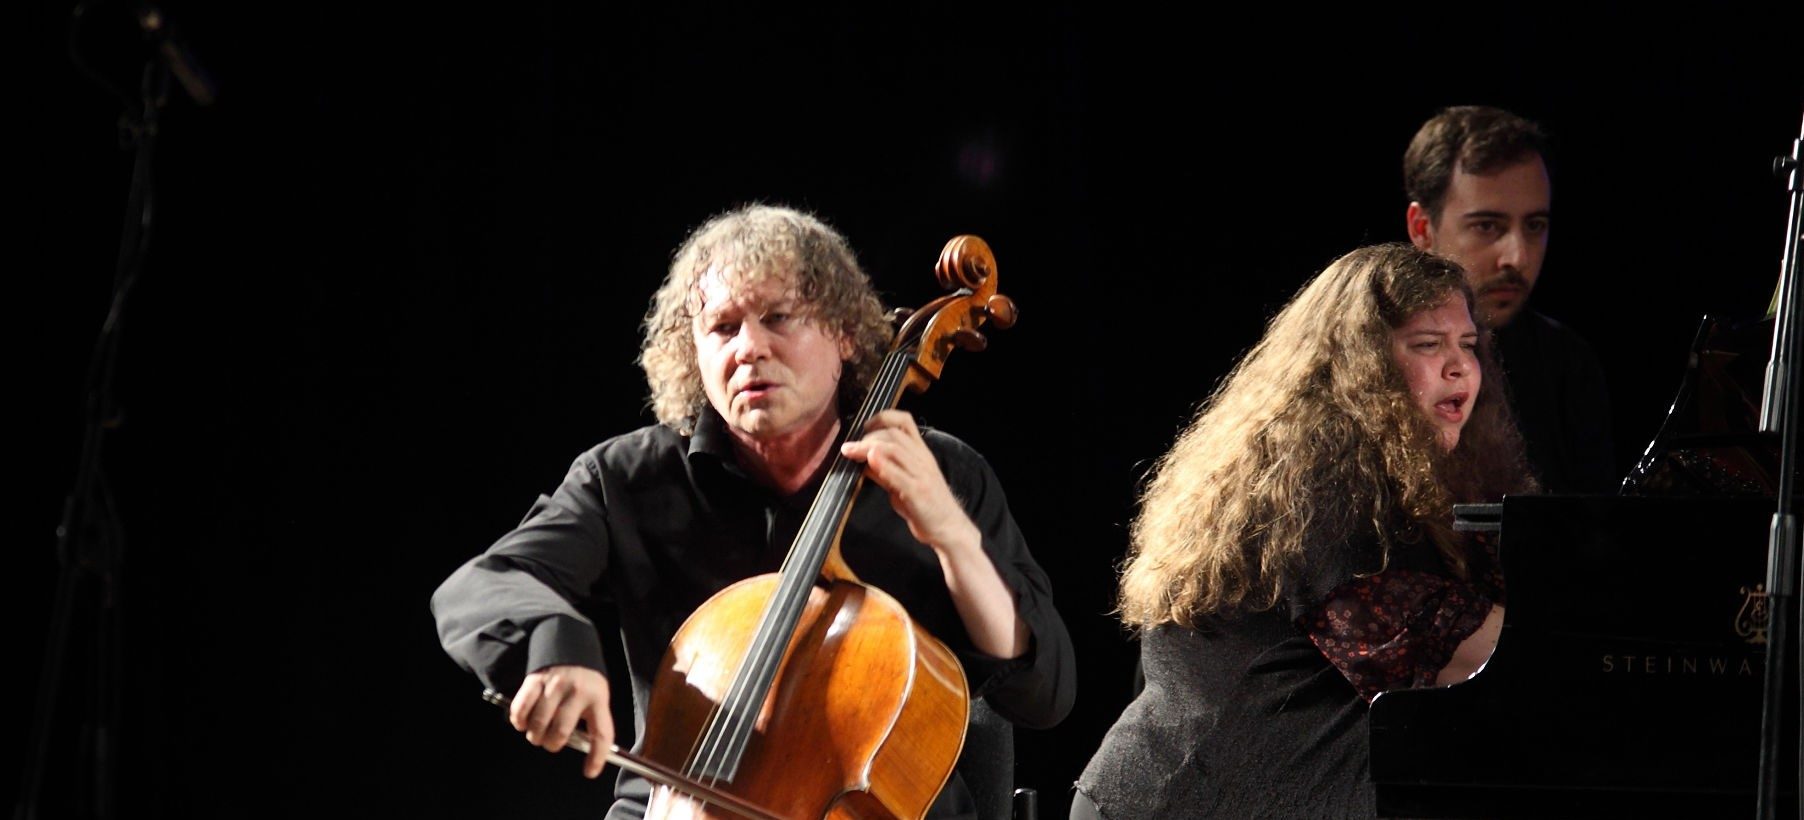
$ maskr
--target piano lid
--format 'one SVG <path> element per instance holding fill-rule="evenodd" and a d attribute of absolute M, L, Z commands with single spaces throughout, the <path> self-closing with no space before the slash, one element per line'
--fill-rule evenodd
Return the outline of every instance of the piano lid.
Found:
<path fill-rule="evenodd" d="M 1622 483 L 1624 495 L 1735 497 L 1776 495 L 1780 456 L 1778 437 L 1758 432 L 1765 368 L 1770 353 L 1773 324 L 1771 318 L 1737 325 L 1705 315 L 1695 336 L 1677 394 L 1661 427 Z"/>

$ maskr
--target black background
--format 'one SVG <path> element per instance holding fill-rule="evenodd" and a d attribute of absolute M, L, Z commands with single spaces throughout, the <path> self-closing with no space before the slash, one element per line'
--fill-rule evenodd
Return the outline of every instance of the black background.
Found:
<path fill-rule="evenodd" d="M 577 756 L 550 758 L 519 741 L 437 646 L 425 600 L 441 578 L 512 525 L 583 448 L 649 421 L 636 356 L 639 320 L 675 244 L 709 214 L 752 200 L 815 209 L 847 235 L 888 302 L 914 306 L 935 295 L 930 266 L 948 237 L 973 232 L 990 241 L 1023 319 L 982 354 L 956 356 L 940 386 L 906 405 L 989 456 L 1055 589 L 1081 658 L 1079 706 L 1058 729 L 1019 732 L 1019 783 L 1043 791 L 1042 817 L 1063 817 L 1067 788 L 1127 699 L 1134 646 L 1107 613 L 1137 479 L 1278 304 L 1340 252 L 1404 236 L 1398 158 L 1417 125 L 1444 104 L 1497 104 L 1542 122 L 1554 137 L 1556 231 L 1535 305 L 1587 335 L 1610 372 L 1619 456 L 1625 466 L 1664 415 L 1700 315 L 1760 313 L 1775 283 L 1787 200 L 1768 163 L 1796 137 L 1804 96 L 1796 63 L 1800 12 L 1531 6 L 1312 11 L 1280 3 L 1207 14 L 1120 3 L 984 10 L 951 3 L 878 8 L 752 4 L 660 10 L 528 3 L 469 7 L 170 2 L 165 8 L 220 89 L 217 104 L 200 108 L 176 91 L 161 117 L 152 254 L 129 308 L 117 386 L 123 423 L 107 440 L 107 467 L 127 538 L 119 601 L 126 621 L 118 796 L 122 816 L 599 816 L 607 788 L 579 781 Z M 53 533 L 79 450 L 83 368 L 106 307 L 132 159 L 115 137 L 120 101 L 72 67 L 66 3 L 33 3 L 21 13 L 26 47 L 16 51 L 9 260 L 19 451 L 6 525 L 14 645 L 0 736 L 23 750 L 58 570 Z M 45 815 L 58 817 L 84 794 L 78 722 L 92 712 L 93 587 L 85 587 L 70 640 Z M 121 2 L 94 7 L 74 45 L 103 77 L 132 88 L 143 52 Z M 7 768 L 0 793 L 10 807 L 19 781 Z"/>

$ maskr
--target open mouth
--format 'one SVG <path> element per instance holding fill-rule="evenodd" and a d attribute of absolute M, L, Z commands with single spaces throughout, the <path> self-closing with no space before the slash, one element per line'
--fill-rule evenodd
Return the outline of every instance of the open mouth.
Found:
<path fill-rule="evenodd" d="M 1464 408 L 1468 402 L 1469 396 L 1465 393 L 1456 393 L 1445 398 L 1434 405 L 1437 414 L 1451 421 L 1457 421 L 1463 418 Z"/>
<path fill-rule="evenodd" d="M 752 399 L 759 398 L 765 395 L 776 386 L 774 382 L 764 381 L 750 381 L 738 388 L 737 395 Z"/>

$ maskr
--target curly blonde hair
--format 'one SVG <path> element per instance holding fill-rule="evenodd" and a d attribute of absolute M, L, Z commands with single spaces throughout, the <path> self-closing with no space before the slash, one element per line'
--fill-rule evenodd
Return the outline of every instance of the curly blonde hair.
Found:
<path fill-rule="evenodd" d="M 1360 248 L 1338 259 L 1304 287 L 1271 321 L 1263 338 L 1237 365 L 1155 467 L 1144 490 L 1120 587 L 1120 614 L 1127 625 L 1149 627 L 1168 622 L 1194 627 L 1199 617 L 1245 608 L 1266 610 L 1282 600 L 1287 580 L 1309 560 L 1310 545 L 1368 530 L 1386 552 L 1396 543 L 1430 541 L 1456 573 L 1466 573 L 1465 545 L 1451 532 L 1451 504 L 1528 490 L 1532 485 L 1492 358 L 1489 335 L 1482 333 L 1478 353 L 1484 379 L 1456 448 L 1444 453 L 1433 425 L 1414 402 L 1392 352 L 1392 329 L 1457 294 L 1471 310 L 1472 296 L 1459 265 L 1400 243 Z"/>
<path fill-rule="evenodd" d="M 841 401 L 857 403 L 879 367 L 893 331 L 883 306 L 844 238 L 814 215 L 783 207 L 755 204 L 717 215 L 692 232 L 676 251 L 666 279 L 654 295 L 646 318 L 639 362 L 646 375 L 650 391 L 649 404 L 660 422 L 688 436 L 706 402 L 693 335 L 693 319 L 700 309 L 699 282 L 707 274 L 719 275 L 734 291 L 774 280 L 794 289 L 802 315 L 839 339 L 850 340 L 852 353 L 845 363 L 847 378 L 841 379 Z"/>

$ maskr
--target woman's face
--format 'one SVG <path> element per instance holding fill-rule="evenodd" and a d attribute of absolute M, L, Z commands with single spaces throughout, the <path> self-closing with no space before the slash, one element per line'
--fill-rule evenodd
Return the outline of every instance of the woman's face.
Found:
<path fill-rule="evenodd" d="M 1411 397 L 1440 432 L 1440 444 L 1448 451 L 1456 446 L 1483 380 L 1476 356 L 1478 333 L 1463 295 L 1455 292 L 1437 307 L 1417 313 L 1392 331 L 1392 354 L 1405 377 Z"/>

